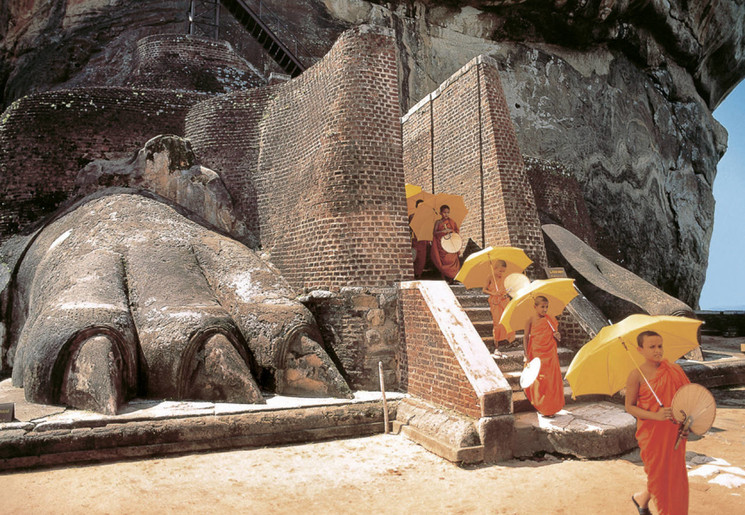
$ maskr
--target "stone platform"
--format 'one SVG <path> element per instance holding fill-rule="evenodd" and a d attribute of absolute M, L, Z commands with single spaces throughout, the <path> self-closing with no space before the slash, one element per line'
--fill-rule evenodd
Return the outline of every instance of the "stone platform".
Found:
<path fill-rule="evenodd" d="M 265 405 L 248 405 L 223 403 L 134 400 L 113 416 L 55 406 L 26 403 L 21 389 L 13 388 L 8 379 L 0 383 L 0 403 L 15 402 L 15 422 L 0 424 L 0 470 L 6 470 L 87 462 L 129 459 L 169 454 L 276 445 L 369 435 L 384 432 L 384 420 L 382 400 L 380 392 L 356 392 L 354 399 L 308 398 L 269 396 Z M 387 392 L 386 396 L 391 420 L 395 419 L 397 406 L 404 394 Z"/>
<path fill-rule="evenodd" d="M 637 445 L 635 438 L 636 422 L 634 417 L 625 412 L 624 406 L 603 400 L 603 402 L 587 402 L 568 405 L 553 417 L 545 417 L 535 412 L 523 412 L 515 415 L 515 433 L 514 456 L 519 457 L 532 456 L 540 452 L 544 452 L 571 455 L 582 458 L 600 458 L 619 455 L 632 449 Z"/>
<path fill-rule="evenodd" d="M 135 458 L 159 455 L 285 444 L 368 435 L 384 431 L 380 392 L 356 392 L 353 400 L 327 398 L 319 399 L 269 396 L 265 405 L 134 400 L 113 416 L 60 407 L 26 403 L 21 389 L 13 388 L 8 380 L 0 382 L 0 403 L 15 402 L 16 421 L 0 425 L 0 470 Z M 503 436 L 513 439 L 513 454 L 519 458 L 542 452 L 565 454 L 586 458 L 600 458 L 618 455 L 635 447 L 635 421 L 624 411 L 622 393 L 609 398 L 582 397 L 570 402 L 552 419 L 533 412 L 514 413 L 514 433 Z M 441 456 L 456 462 L 477 462 L 484 458 L 475 421 L 441 410 L 412 411 L 411 407 L 421 403 L 404 394 L 388 392 L 389 419 L 394 429 Z M 739 350 L 745 339 L 706 336 L 702 346 L 705 362 L 679 360 L 691 380 L 710 388 L 745 384 L 745 355 Z"/>

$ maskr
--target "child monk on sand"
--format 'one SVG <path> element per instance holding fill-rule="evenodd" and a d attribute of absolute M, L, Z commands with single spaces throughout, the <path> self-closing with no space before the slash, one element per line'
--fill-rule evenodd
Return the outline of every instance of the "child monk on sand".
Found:
<path fill-rule="evenodd" d="M 433 239 L 430 253 L 432 261 L 447 282 L 452 284 L 454 278 L 460 269 L 460 263 L 458 253 L 448 253 L 442 246 L 442 241 L 443 237 L 454 232 L 459 234 L 459 229 L 457 224 L 454 220 L 450 218 L 450 209 L 448 205 L 442 205 L 440 208 L 441 219 L 436 221 L 433 230 Z"/>
<path fill-rule="evenodd" d="M 504 284 L 504 275 L 507 266 L 505 260 L 496 260 L 493 264 L 492 273 L 482 291 L 489 295 L 488 302 L 493 320 L 493 332 L 495 347 L 494 355 L 500 357 L 503 355 L 499 350 L 500 343 L 508 343 L 514 341 L 515 337 L 515 332 L 507 333 L 506 329 L 499 321 L 510 298 Z"/>
<path fill-rule="evenodd" d="M 674 422 L 670 406 L 677 389 L 690 382 L 680 366 L 663 359 L 663 339 L 657 332 L 646 331 L 639 334 L 637 338 L 638 350 L 645 360 L 639 367 L 644 378 L 636 368 L 629 375 L 626 386 L 625 407 L 627 412 L 637 418 L 637 430 L 636 434 L 647 479 L 647 489 L 632 495 L 632 500 L 641 515 L 650 514 L 649 503 L 653 498 L 660 514 L 686 514 L 688 510 L 688 481 L 685 459 L 685 439 L 676 451 L 674 447 L 680 426 Z M 660 406 L 646 382 L 646 378 L 664 406 Z"/>
<path fill-rule="evenodd" d="M 548 314 L 549 301 L 546 297 L 538 295 L 534 299 L 535 314 L 526 322 L 523 342 L 525 354 L 525 364 L 536 357 L 540 358 L 541 364 L 540 372 L 535 382 L 524 391 L 528 399 L 538 412 L 545 416 L 553 416 L 564 407 L 564 389 L 557 349 L 557 343 L 561 338 L 558 328 L 557 320 L 552 316 Z"/>

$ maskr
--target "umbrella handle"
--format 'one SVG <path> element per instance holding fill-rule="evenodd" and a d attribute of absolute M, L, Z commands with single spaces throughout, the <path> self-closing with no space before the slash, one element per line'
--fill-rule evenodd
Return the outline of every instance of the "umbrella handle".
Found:
<path fill-rule="evenodd" d="M 490 270 L 494 284 L 495 291 L 498 291 L 496 278 L 494 272 L 492 263 L 491 256 L 489 256 L 489 260 Z"/>
<path fill-rule="evenodd" d="M 626 344 L 623 340 L 619 338 L 624 348 L 627 352 L 629 358 L 632 362 L 635 367 L 639 372 L 661 408 L 664 406 L 660 399 L 654 390 L 644 374 L 636 363 L 631 356 L 631 354 Z"/>

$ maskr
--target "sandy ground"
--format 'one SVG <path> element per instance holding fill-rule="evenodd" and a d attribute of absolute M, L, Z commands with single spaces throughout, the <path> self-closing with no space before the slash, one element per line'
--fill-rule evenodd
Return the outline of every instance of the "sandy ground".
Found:
<path fill-rule="evenodd" d="M 112 513 L 331 513 L 469 513 L 572 514 L 577 513 L 636 514 L 630 499 L 631 492 L 644 486 L 644 473 L 636 452 L 616 459 L 585 461 L 551 456 L 525 461 L 514 460 L 497 465 L 463 468 L 438 458 L 400 435 L 379 435 L 365 438 L 273 448 L 245 450 L 23 472 L 0 475 L 0 513 Z M 688 443 L 691 514 L 726 514 L 745 513 L 745 388 L 720 401 L 714 427 L 705 437 Z"/>

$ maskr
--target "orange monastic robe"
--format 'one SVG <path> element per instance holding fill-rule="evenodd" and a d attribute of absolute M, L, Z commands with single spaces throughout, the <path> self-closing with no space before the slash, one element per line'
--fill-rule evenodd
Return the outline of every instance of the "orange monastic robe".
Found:
<path fill-rule="evenodd" d="M 637 423 L 636 437 L 641 451 L 641 456 L 647 476 L 647 488 L 655 502 L 660 514 L 688 514 L 689 489 L 685 458 L 686 449 L 685 440 L 681 440 L 678 450 L 673 449 L 678 433 L 679 425 L 667 420 L 663 421 L 645 420 L 639 419 Z M 653 378 L 649 379 L 650 384 L 664 405 L 670 406 L 674 395 L 680 387 L 690 382 L 681 367 L 663 359 Z M 645 410 L 655 412 L 660 409 L 655 397 L 642 379 L 636 405 Z"/>
<path fill-rule="evenodd" d="M 528 399 L 535 408 L 543 415 L 548 416 L 553 415 L 562 409 L 565 403 L 564 396 L 564 387 L 557 350 L 557 343 L 553 334 L 559 326 L 556 319 L 549 314 L 532 323 L 527 349 L 529 361 L 537 357 L 541 359 L 541 368 L 537 379 L 525 392 Z"/>
<path fill-rule="evenodd" d="M 443 235 L 434 234 L 430 254 L 433 262 L 437 268 L 447 278 L 452 279 L 456 276 L 460 268 L 460 261 L 457 253 L 449 253 L 444 250 L 441 244 Z M 444 221 L 440 220 L 441 224 L 445 225 L 453 231 L 459 234 L 459 229 L 455 221 L 449 219 Z"/>
<path fill-rule="evenodd" d="M 497 294 L 488 296 L 488 302 L 493 320 L 493 333 L 495 344 L 503 340 L 508 340 L 515 334 L 514 332 L 508 333 L 503 325 L 499 323 L 505 308 L 509 301 L 503 278 L 495 277 Z M 490 281 L 486 289 L 494 285 L 494 281 Z"/>

